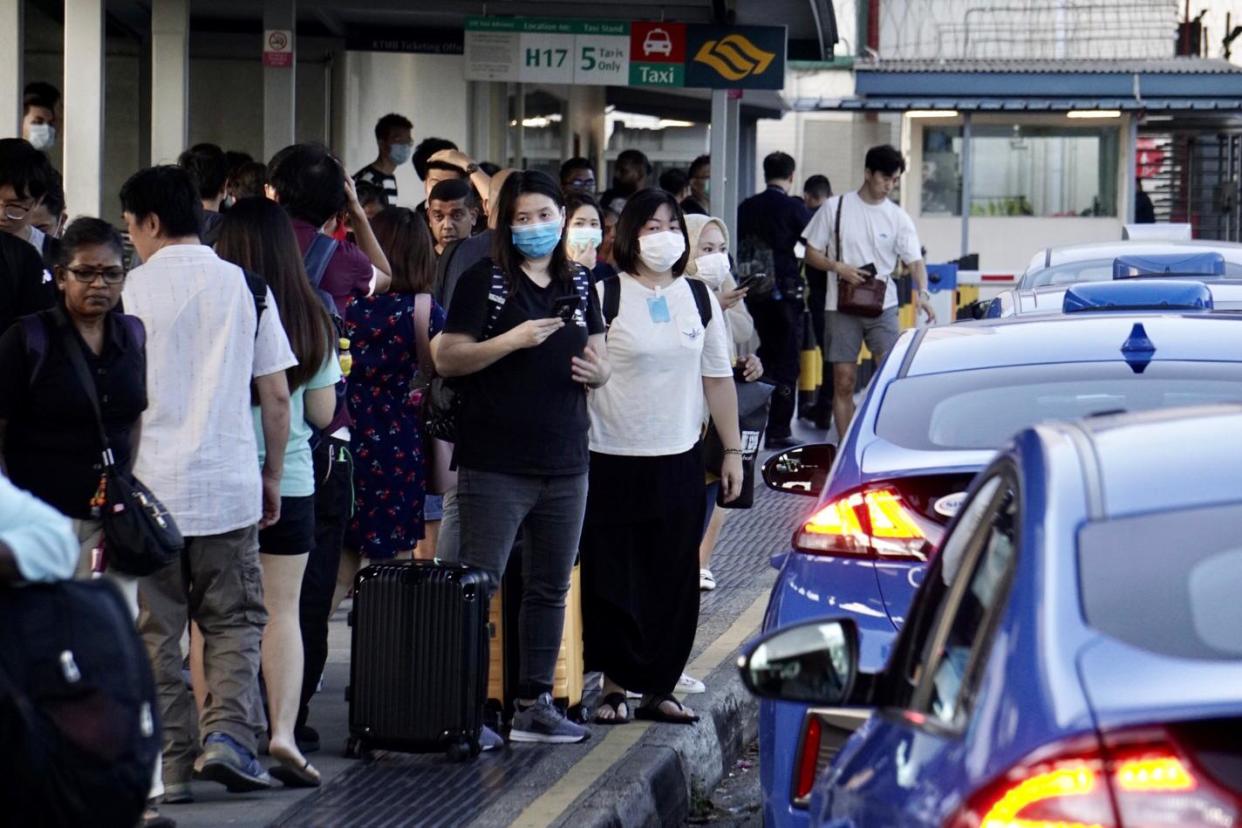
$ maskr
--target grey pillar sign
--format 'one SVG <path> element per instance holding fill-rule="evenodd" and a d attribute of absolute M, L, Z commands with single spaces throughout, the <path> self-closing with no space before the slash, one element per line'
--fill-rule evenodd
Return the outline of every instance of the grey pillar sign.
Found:
<path fill-rule="evenodd" d="M 263 9 L 264 41 L 263 45 L 264 141 L 264 158 L 269 159 L 279 150 L 295 142 L 296 60 L 296 0 L 264 0 Z"/>

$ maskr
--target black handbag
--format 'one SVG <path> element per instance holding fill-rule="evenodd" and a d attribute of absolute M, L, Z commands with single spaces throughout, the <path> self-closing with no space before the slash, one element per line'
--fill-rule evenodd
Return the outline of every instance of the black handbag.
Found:
<path fill-rule="evenodd" d="M 887 289 L 887 281 L 877 278 L 874 265 L 868 265 L 861 269 L 870 268 L 871 271 L 863 283 L 856 285 L 837 277 L 838 291 L 837 312 L 870 318 L 882 316 Z M 835 220 L 836 253 L 839 261 L 843 255 L 840 232 L 841 218 L 845 199 L 843 195 L 839 200 Z"/>
<path fill-rule="evenodd" d="M 115 465 L 102 417 L 94 382 L 79 345 L 68 327 L 62 327 L 62 335 L 70 362 L 92 406 L 102 450 L 101 502 L 99 506 L 108 563 L 122 573 L 134 576 L 146 576 L 158 571 L 176 559 L 184 548 L 184 540 L 172 517 L 163 505 L 143 483 L 131 474 Z"/>
<path fill-rule="evenodd" d="M 743 479 L 739 497 L 726 503 L 723 499 L 723 487 L 717 497 L 717 506 L 724 508 L 746 509 L 753 507 L 755 466 L 759 449 L 762 443 L 768 417 L 771 397 L 776 385 L 763 379 L 753 382 L 746 382 L 734 375 L 738 401 L 739 429 L 741 440 Z M 707 471 L 719 475 L 723 464 L 724 448 L 713 422 L 709 427 L 703 442 L 704 464 Z"/>

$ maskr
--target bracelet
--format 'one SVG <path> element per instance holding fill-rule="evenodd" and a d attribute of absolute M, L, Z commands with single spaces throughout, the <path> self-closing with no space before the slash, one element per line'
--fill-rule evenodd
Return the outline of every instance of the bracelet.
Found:
<path fill-rule="evenodd" d="M 723 451 L 723 455 L 727 455 L 734 454 L 740 457 L 743 455 L 743 451 L 739 448 L 724 448 Z"/>

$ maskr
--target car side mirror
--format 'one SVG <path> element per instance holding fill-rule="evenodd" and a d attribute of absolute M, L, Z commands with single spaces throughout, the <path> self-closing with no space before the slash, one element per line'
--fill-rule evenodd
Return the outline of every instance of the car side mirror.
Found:
<path fill-rule="evenodd" d="M 738 663 L 743 682 L 750 692 L 763 698 L 836 706 L 848 704 L 858 675 L 859 641 L 857 626 L 851 618 L 807 622 L 777 630 L 759 639 L 747 647 Z"/>
<path fill-rule="evenodd" d="M 770 457 L 763 465 L 763 479 L 768 487 L 781 492 L 817 497 L 825 485 L 836 454 L 836 446 L 825 443 L 804 445 L 792 448 Z"/>

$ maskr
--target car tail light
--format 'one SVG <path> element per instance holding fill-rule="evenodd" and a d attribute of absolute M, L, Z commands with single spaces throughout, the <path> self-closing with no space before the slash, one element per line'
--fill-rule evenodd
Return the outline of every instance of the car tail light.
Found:
<path fill-rule="evenodd" d="M 868 718 L 869 711 L 822 708 L 811 708 L 805 714 L 802 733 L 793 770 L 791 800 L 794 807 L 805 808 L 809 802 L 811 791 L 818 776 L 832 761 L 853 732 Z"/>
<path fill-rule="evenodd" d="M 819 769 L 819 755 L 821 746 L 823 729 L 818 717 L 811 716 L 807 718 L 799 753 L 795 773 L 794 802 L 805 802 L 809 797 Z"/>
<path fill-rule="evenodd" d="M 1041 753 L 1038 759 L 1021 763 L 996 782 L 971 796 L 963 808 L 945 823 L 950 828 L 1154 828 L 1173 825 L 1182 828 L 1227 828 L 1239 825 L 1239 801 L 1193 764 L 1164 730 L 1142 730 L 1106 736 L 1104 750 L 1093 744 L 1083 749 L 1081 743 Z"/>
<path fill-rule="evenodd" d="M 850 493 L 825 505 L 800 527 L 794 538 L 793 545 L 799 551 L 811 554 L 838 554 L 925 559 L 924 549 L 928 540 L 914 512 L 906 506 L 900 493 L 891 488 L 885 487 Z"/>

